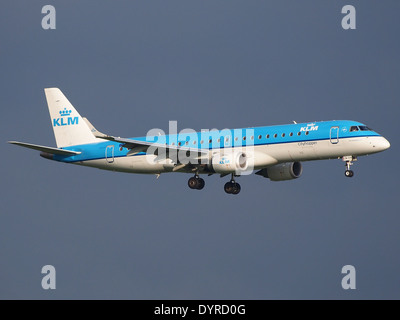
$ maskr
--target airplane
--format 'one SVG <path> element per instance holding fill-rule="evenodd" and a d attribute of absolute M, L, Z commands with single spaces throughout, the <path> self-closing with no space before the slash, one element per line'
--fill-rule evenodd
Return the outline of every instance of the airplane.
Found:
<path fill-rule="evenodd" d="M 340 159 L 346 163 L 345 177 L 352 177 L 355 173 L 349 168 L 358 157 L 384 151 L 390 147 L 389 141 L 366 125 L 356 121 L 340 120 L 299 123 L 248 128 L 217 130 L 172 134 L 156 134 L 133 138 L 122 138 L 101 133 L 85 118 L 81 116 L 61 91 L 57 88 L 44 88 L 57 148 L 15 141 L 8 141 L 9 143 L 40 151 L 40 156 L 55 161 L 121 172 L 148 174 L 153 174 L 159 177 L 161 173 L 174 172 L 190 173 L 194 175 L 188 180 L 188 186 L 192 189 L 202 190 L 206 182 L 199 176 L 218 174 L 222 177 L 230 175 L 230 179 L 224 186 L 224 191 L 229 194 L 238 194 L 242 188 L 235 178 L 252 173 L 268 178 L 272 181 L 281 181 L 299 178 L 303 171 L 301 161 L 307 161 L 329 159 Z"/>

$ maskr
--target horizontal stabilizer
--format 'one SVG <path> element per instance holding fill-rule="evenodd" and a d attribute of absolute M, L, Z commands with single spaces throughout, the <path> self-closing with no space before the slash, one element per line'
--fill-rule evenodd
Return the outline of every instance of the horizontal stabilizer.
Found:
<path fill-rule="evenodd" d="M 67 156 L 71 156 L 80 154 L 82 152 L 78 152 L 51 147 L 42 146 L 33 144 L 26 143 L 14 141 L 10 141 L 7 143 L 13 144 L 32 149 L 44 152 L 51 154 L 54 154 Z"/>

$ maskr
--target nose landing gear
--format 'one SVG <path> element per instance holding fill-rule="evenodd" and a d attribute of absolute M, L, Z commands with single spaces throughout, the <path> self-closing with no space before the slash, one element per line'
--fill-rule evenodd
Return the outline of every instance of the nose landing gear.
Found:
<path fill-rule="evenodd" d="M 351 169 L 350 171 L 350 166 L 353 165 L 353 161 L 357 161 L 357 158 L 352 156 L 344 156 L 343 158 L 342 156 L 342 161 L 344 161 L 346 162 L 345 167 L 346 165 L 345 176 L 348 177 L 353 177 L 354 173 Z"/>

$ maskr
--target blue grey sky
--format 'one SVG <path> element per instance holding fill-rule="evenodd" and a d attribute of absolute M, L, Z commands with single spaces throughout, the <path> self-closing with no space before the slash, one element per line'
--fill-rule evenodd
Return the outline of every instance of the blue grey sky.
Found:
<path fill-rule="evenodd" d="M 400 299 L 400 219 L 398 206 L 399 156 L 398 128 L 400 92 L 399 1 L 321 1 L 317 0 L 247 1 L 230 0 L 71 1 L 7 1 L 2 1 L 0 15 L 1 125 L 0 290 L 0 299 Z M 9 139 L 51 146 L 55 144 L 43 88 L 59 87 L 82 115 L 87 117 L 101 131 L 123 137 L 141 136 L 154 127 L 168 131 L 168 120 L 177 120 L 179 129 L 218 129 L 340 119 L 358 120 L 375 129 L 390 141 L 392 148 L 382 153 L 360 158 L 353 167 L 355 175 L 351 180 L 344 176 L 344 164 L 339 160 L 305 162 L 302 177 L 294 181 L 274 182 L 256 175 L 238 178 L 243 190 L 238 196 L 226 195 L 222 188 L 228 177 L 208 176 L 203 191 L 191 190 L 187 187 L 188 174 L 164 174 L 157 181 L 155 176 L 115 173 L 49 161 L 40 157 L 38 152 L 6 144 Z M 357 29 L 344 31 L 341 26 L 341 9 L 348 3 L 356 7 Z M 57 290 L 43 290 L 41 268 L 49 264 L 56 268 Z M 48 3 L 56 8 L 56 30 L 43 30 L 41 8 Z M 356 267 L 356 290 L 343 290 L 341 269 L 345 264 Z"/>

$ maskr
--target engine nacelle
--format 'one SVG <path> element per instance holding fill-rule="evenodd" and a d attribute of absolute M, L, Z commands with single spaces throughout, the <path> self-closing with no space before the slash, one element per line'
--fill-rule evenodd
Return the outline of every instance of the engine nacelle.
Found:
<path fill-rule="evenodd" d="M 234 153 L 222 154 L 216 154 L 212 157 L 211 164 L 213 170 L 217 173 L 223 174 L 226 173 L 235 173 L 239 174 L 239 173 L 247 170 L 248 166 L 248 158 L 244 152 L 232 152 Z"/>
<path fill-rule="evenodd" d="M 300 177 L 302 173 L 302 164 L 299 162 L 291 162 L 287 163 L 283 163 L 272 166 L 261 170 L 257 173 L 273 181 L 281 181 L 295 179 Z"/>

